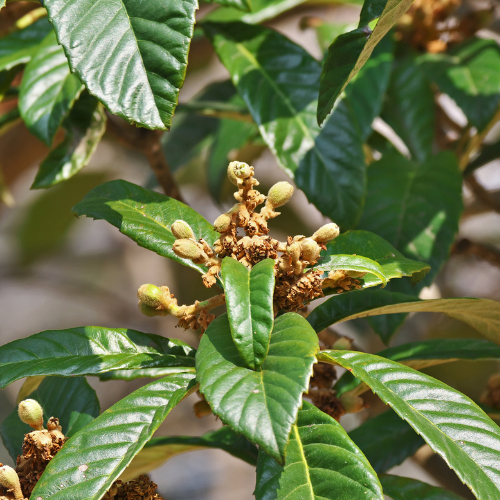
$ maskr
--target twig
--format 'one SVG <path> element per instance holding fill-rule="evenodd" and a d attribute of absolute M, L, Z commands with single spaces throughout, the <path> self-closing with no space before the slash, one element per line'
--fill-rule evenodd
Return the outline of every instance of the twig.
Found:
<path fill-rule="evenodd" d="M 475 255 L 492 264 L 496 266 L 500 267 L 500 252 L 494 249 L 478 243 L 475 243 L 465 238 L 463 238 L 455 243 L 451 251 L 452 255 Z"/>
<path fill-rule="evenodd" d="M 107 130 L 121 143 L 126 146 L 141 152 L 146 156 L 155 175 L 161 187 L 166 195 L 183 202 L 180 192 L 161 147 L 160 139 L 162 135 L 162 131 L 134 127 L 119 121 L 116 117 L 108 114 L 108 121 Z"/>
<path fill-rule="evenodd" d="M 476 197 L 489 207 L 491 211 L 492 210 L 500 214 L 500 202 L 487 190 L 479 183 L 474 175 L 471 175 L 466 178 L 465 182 L 472 191 Z"/>

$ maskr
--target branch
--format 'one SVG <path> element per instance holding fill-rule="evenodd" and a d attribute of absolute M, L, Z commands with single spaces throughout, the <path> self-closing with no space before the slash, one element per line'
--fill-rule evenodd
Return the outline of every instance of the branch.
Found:
<path fill-rule="evenodd" d="M 475 175 L 471 175 L 466 178 L 465 182 L 472 191 L 476 198 L 483 202 L 486 205 L 493 211 L 500 213 L 500 203 L 497 198 L 494 196 L 479 183 Z"/>
<path fill-rule="evenodd" d="M 454 243 L 451 252 L 452 255 L 474 255 L 479 257 L 493 265 L 500 267 L 500 252 L 490 247 L 477 243 L 475 243 L 465 238 L 464 238 Z"/>

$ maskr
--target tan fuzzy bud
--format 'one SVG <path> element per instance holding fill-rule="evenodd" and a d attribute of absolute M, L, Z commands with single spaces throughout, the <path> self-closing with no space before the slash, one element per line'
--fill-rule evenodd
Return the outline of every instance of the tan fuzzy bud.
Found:
<path fill-rule="evenodd" d="M 207 256 L 194 240 L 188 239 L 178 239 L 173 245 L 173 250 L 176 255 L 182 258 L 188 259 L 194 261 L 204 261 L 209 260 Z"/>
<path fill-rule="evenodd" d="M 43 410 L 40 404 L 36 401 L 32 399 L 27 399 L 19 403 L 18 407 L 18 411 L 19 417 L 23 423 L 27 424 L 31 427 L 36 430 L 43 430 Z"/>
<path fill-rule="evenodd" d="M 246 163 L 237 161 L 234 161 L 229 164 L 228 169 L 228 178 L 234 183 L 232 180 L 232 174 L 238 179 L 245 179 L 249 177 L 253 174 L 253 168 Z"/>
<path fill-rule="evenodd" d="M 300 243 L 301 247 L 301 251 L 303 259 L 307 261 L 311 264 L 316 262 L 319 258 L 321 250 L 319 246 L 315 241 L 310 238 L 306 238 Z"/>
<path fill-rule="evenodd" d="M 152 284 L 143 284 L 138 290 L 137 295 L 140 301 L 149 307 L 155 309 L 163 307 L 165 298 L 164 292 L 161 288 L 156 286 Z"/>
<path fill-rule="evenodd" d="M 236 177 L 236 176 L 233 169 L 233 162 L 231 162 L 228 167 L 227 171 L 227 175 L 229 180 L 233 185 L 237 186 L 238 184 L 238 177 Z"/>
<path fill-rule="evenodd" d="M 336 340 L 332 346 L 332 349 L 337 350 L 352 350 L 353 340 L 348 337 L 341 337 L 337 341 Z"/>
<path fill-rule="evenodd" d="M 12 492 L 16 500 L 24 498 L 21 489 L 19 477 L 14 469 L 6 465 L 1 467 L 0 468 L 0 485 L 8 491 L 6 492 Z"/>
<path fill-rule="evenodd" d="M 280 207 L 285 204 L 289 201 L 293 194 L 294 188 L 291 184 L 285 181 L 282 181 L 277 183 L 269 189 L 267 201 L 274 208 Z"/>
<path fill-rule="evenodd" d="M 339 398 L 342 405 L 346 412 L 347 413 L 357 413 L 364 409 L 364 401 L 361 397 L 353 395 L 346 393 Z"/>
<path fill-rule="evenodd" d="M 222 214 L 216 219 L 214 223 L 214 230 L 220 233 L 223 233 L 227 231 L 231 223 L 232 219 L 232 217 L 226 213 Z"/>
<path fill-rule="evenodd" d="M 319 243 L 325 243 L 330 241 L 336 238 L 340 233 L 338 225 L 334 223 L 330 223 L 325 225 L 320 228 L 313 234 L 312 239 Z"/>
<path fill-rule="evenodd" d="M 207 401 L 203 400 L 196 402 L 193 406 L 194 413 L 197 418 L 201 418 L 207 416 L 212 415 L 213 413 Z"/>
<path fill-rule="evenodd" d="M 292 262 L 296 262 L 299 260 L 301 251 L 301 247 L 299 243 L 295 242 L 287 248 L 287 253 L 291 256 L 292 260 Z"/>
<path fill-rule="evenodd" d="M 177 220 L 171 225 L 171 230 L 174 236 L 178 239 L 189 239 L 187 238 L 195 239 L 194 233 L 192 229 L 188 223 L 182 220 Z"/>
<path fill-rule="evenodd" d="M 346 272 L 346 276 L 352 278 L 363 278 L 367 273 L 368 272 L 359 271 L 355 271 L 349 270 L 347 271 Z"/>

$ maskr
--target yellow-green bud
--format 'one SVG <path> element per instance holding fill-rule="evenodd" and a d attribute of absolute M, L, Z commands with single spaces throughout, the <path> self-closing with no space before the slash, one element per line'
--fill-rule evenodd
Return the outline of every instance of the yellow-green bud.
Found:
<path fill-rule="evenodd" d="M 312 239 L 319 243 L 325 243 L 330 241 L 334 239 L 339 235 L 340 231 L 338 225 L 334 223 L 330 223 L 325 225 L 320 228 L 313 234 Z"/>
<path fill-rule="evenodd" d="M 159 315 L 163 315 L 165 311 L 161 310 L 158 310 L 140 301 L 138 305 L 141 312 L 145 315 L 149 317 L 153 317 Z"/>
<path fill-rule="evenodd" d="M 150 307 L 155 309 L 163 306 L 164 294 L 162 289 L 152 284 L 143 284 L 138 290 L 137 295 L 140 301 L 146 305 Z"/>
<path fill-rule="evenodd" d="M 357 413 L 364 409 L 364 401 L 361 397 L 353 395 L 346 393 L 339 398 L 342 405 L 346 412 L 347 413 Z"/>
<path fill-rule="evenodd" d="M 294 188 L 291 184 L 285 181 L 281 181 L 272 186 L 269 191 L 268 196 L 268 203 L 274 208 L 280 207 L 285 204 L 289 201 L 293 194 Z"/>
<path fill-rule="evenodd" d="M 190 226 L 185 221 L 181 220 L 177 220 L 171 225 L 171 230 L 174 236 L 178 239 L 185 239 L 190 238 L 195 239 L 194 233 Z"/>
<path fill-rule="evenodd" d="M 214 223 L 214 228 L 216 232 L 222 233 L 226 232 L 228 229 L 232 220 L 232 218 L 229 214 L 225 213 L 224 213 L 217 218 Z"/>
<path fill-rule="evenodd" d="M 31 427 L 36 430 L 43 430 L 43 410 L 40 404 L 35 400 L 31 399 L 27 399 L 19 403 L 18 407 L 18 411 L 19 417 L 23 423 L 27 424 Z"/>
<path fill-rule="evenodd" d="M 347 337 L 341 337 L 332 345 L 332 349 L 337 350 L 351 350 L 352 348 L 353 340 Z"/>
<path fill-rule="evenodd" d="M 14 469 L 10 467 L 5 465 L 5 466 L 0 467 L 0 485 L 8 491 L 13 493 L 15 499 L 23 499 L 24 495 L 22 494 L 19 477 Z"/>
<path fill-rule="evenodd" d="M 305 238 L 301 243 L 301 251 L 303 259 L 309 262 L 309 263 L 313 263 L 317 261 L 320 255 L 321 250 L 319 246 L 315 241 L 310 238 Z"/>
<path fill-rule="evenodd" d="M 254 170 L 246 163 L 237 161 L 234 161 L 229 164 L 228 169 L 228 177 L 233 184 L 237 185 L 237 180 L 235 183 L 233 178 L 240 179 L 245 179 L 251 176 Z"/>
<path fill-rule="evenodd" d="M 176 255 L 183 258 L 195 261 L 208 260 L 208 258 L 204 251 L 200 248 L 194 240 L 188 239 L 178 239 L 173 245 L 173 250 Z"/>

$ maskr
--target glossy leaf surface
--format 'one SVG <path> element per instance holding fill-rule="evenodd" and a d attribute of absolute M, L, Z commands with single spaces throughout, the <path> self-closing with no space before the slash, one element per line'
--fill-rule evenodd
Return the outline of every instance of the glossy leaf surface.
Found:
<path fill-rule="evenodd" d="M 46 18 L 42 18 L 29 26 L 22 30 L 16 31 L 0 39 L 0 70 L 8 70 L 20 65 L 27 64 L 38 51 L 41 42 L 51 31 L 52 27 Z"/>
<path fill-rule="evenodd" d="M 293 426 L 284 467 L 277 464 L 275 460 L 261 451 L 257 468 L 257 482 L 255 494 L 257 500 L 268 500 L 272 499 L 283 500 L 335 500 L 339 498 L 380 500 L 384 498 L 378 477 L 363 454 L 350 439 L 340 424 L 310 403 L 304 402 L 303 407 L 299 412 L 297 424 Z"/>
<path fill-rule="evenodd" d="M 448 152 L 436 155 L 421 165 L 405 158 L 399 154 L 387 155 L 377 162 L 372 164 L 368 170 L 368 189 L 364 211 L 359 224 L 360 228 L 369 230 L 384 238 L 407 257 L 428 263 L 432 269 L 425 282 L 428 285 L 448 256 L 458 230 L 459 219 L 462 211 L 462 177 L 459 170 L 456 156 Z"/>
<path fill-rule="evenodd" d="M 383 314 L 418 312 L 437 312 L 446 314 L 450 318 L 459 320 L 474 328 L 491 341 L 500 344 L 500 308 L 498 302 L 486 299 L 466 298 L 421 300 L 415 297 L 395 292 L 388 292 L 377 290 L 348 293 L 332 297 L 314 309 L 308 317 L 310 323 L 316 331 L 320 331 L 332 324 L 358 318 Z"/>
<path fill-rule="evenodd" d="M 321 268 L 335 262 L 338 257 L 343 255 L 360 256 L 371 260 L 378 264 L 377 270 L 384 276 L 387 281 L 394 278 L 411 277 L 413 283 L 420 281 L 429 270 L 429 266 L 425 263 L 409 259 L 393 247 L 389 242 L 377 235 L 368 231 L 357 230 L 345 232 L 327 244 L 327 252 L 322 252 L 319 262 L 313 267 Z M 385 281 L 372 272 L 363 278 L 363 284 L 365 288 L 380 284 Z"/>
<path fill-rule="evenodd" d="M 385 472 L 393 467 L 402 463 L 407 458 L 415 454 L 419 448 L 426 443 L 403 418 L 402 420 L 393 410 L 389 410 L 366 421 L 361 425 L 348 433 L 350 438 L 360 449 L 366 457 L 373 468 L 379 474 Z"/>
<path fill-rule="evenodd" d="M 171 340 L 161 336 L 124 329 L 111 329 L 103 327 L 83 327 L 64 330 L 48 330 L 23 339 L 13 341 L 0 347 L 0 387 L 3 388 L 14 381 L 27 376 L 44 375 L 62 375 L 66 376 L 83 375 L 93 375 L 119 369 L 128 369 L 148 367 L 183 366 L 193 366 L 195 351 L 181 340 Z"/>
<path fill-rule="evenodd" d="M 159 467 L 170 459 L 179 454 L 194 451 L 206 449 L 221 449 L 229 453 L 234 456 L 243 460 L 251 465 L 256 465 L 258 451 L 256 447 L 250 443 L 243 437 L 238 435 L 228 427 L 223 427 L 215 431 L 211 431 L 199 437 L 185 436 L 161 437 L 151 439 L 134 459 L 120 477 L 124 481 L 128 481 L 142 474 L 145 474 Z"/>
<path fill-rule="evenodd" d="M 136 454 L 140 451 L 169 413 L 182 399 L 195 390 L 196 386 L 193 374 L 178 374 L 156 381 L 137 390 L 111 407 L 70 439 L 56 456 L 52 459 L 32 493 L 33 498 L 39 497 L 54 500 L 71 498 L 73 500 L 99 500 L 120 475 Z"/>
<path fill-rule="evenodd" d="M 171 374 L 186 373 L 195 373 L 195 369 L 194 366 L 175 366 L 171 367 L 152 368 L 115 370 L 99 374 L 99 379 L 102 381 L 117 380 L 124 380 L 129 381 L 144 378 L 161 378 Z"/>
<path fill-rule="evenodd" d="M 50 146 L 59 127 L 64 119 L 69 113 L 74 103 L 84 88 L 77 76 L 71 73 L 63 48 L 58 45 L 55 33 L 51 32 L 41 43 L 37 52 L 25 69 L 20 91 L 19 104 L 21 115 L 28 129 L 38 138 L 46 144 Z"/>
<path fill-rule="evenodd" d="M 251 9 L 250 10 L 251 1 L 249 0 L 209 0 L 209 2 L 216 3 L 222 6 L 239 9 L 239 10 L 246 11 L 250 11 Z"/>
<path fill-rule="evenodd" d="M 44 426 L 52 416 L 58 418 L 64 434 L 69 437 L 83 428 L 99 415 L 100 408 L 96 393 L 83 377 L 48 377 L 43 380 L 37 389 L 29 394 L 29 398 L 38 401 L 44 410 Z M 22 453 L 21 449 L 25 433 L 30 433 L 33 429 L 21 421 L 15 408 L 0 426 L 0 433 L 5 446 L 15 463 L 18 455 Z"/>
<path fill-rule="evenodd" d="M 275 281 L 274 272 L 275 261 L 271 259 L 266 259 L 258 263 L 250 270 L 232 257 L 227 257 L 222 260 L 221 277 L 224 287 L 227 307 L 227 311 L 232 337 L 238 352 L 248 368 L 255 369 L 261 366 L 268 352 L 270 337 L 274 321 L 273 298 Z"/>
<path fill-rule="evenodd" d="M 212 225 L 193 209 L 174 199 L 122 180 L 117 180 L 102 184 L 93 190 L 79 203 L 73 209 L 77 216 L 84 215 L 98 220 L 103 219 L 118 228 L 121 232 L 135 241 L 138 245 L 153 251 L 162 256 L 169 258 L 204 273 L 207 269 L 201 265 L 195 264 L 190 260 L 180 258 L 172 251 L 172 246 L 176 239 L 170 229 L 172 223 L 181 218 L 191 226 L 196 239 L 203 238 L 211 246 L 220 235 L 213 230 Z"/>
<path fill-rule="evenodd" d="M 317 336 L 304 319 L 296 313 L 288 313 L 276 318 L 268 353 L 259 371 L 249 370 L 245 365 L 232 339 L 228 317 L 225 313 L 215 319 L 202 337 L 196 357 L 196 367 L 201 391 L 210 405 L 213 412 L 236 432 L 241 434 L 279 461 L 283 461 L 289 435 L 302 402 L 302 393 L 307 390 L 318 345 Z"/>
<path fill-rule="evenodd" d="M 376 46 L 411 5 L 414 0 L 368 0 L 363 7 L 358 28 L 350 32 L 338 36 L 330 46 L 324 63 L 320 83 L 317 117 L 319 125 L 323 123 L 332 110 L 336 101 L 348 84 L 356 75 L 369 59 Z M 367 25 L 378 17 L 377 24 L 372 32 Z"/>
<path fill-rule="evenodd" d="M 143 3 L 132 0 L 79 0 L 68 2 L 64 0 L 46 0 L 44 4 L 49 14 L 49 18 L 66 53 L 72 69 L 85 84 L 91 94 L 95 96 L 113 113 L 127 120 L 147 128 L 158 129 L 168 129 L 177 103 L 179 91 L 184 80 L 190 43 L 193 34 L 195 13 L 198 5 L 196 0 L 149 0 Z"/>
<path fill-rule="evenodd" d="M 324 215 L 329 216 L 344 228 L 353 227 L 359 216 L 364 196 L 365 170 L 361 133 L 352 110 L 345 102 L 341 102 L 327 124 L 320 130 L 315 118 L 319 77 L 321 70 L 320 64 L 305 50 L 277 32 L 266 28 L 238 23 L 223 24 L 205 23 L 204 28 L 222 62 L 227 68 L 240 95 L 244 100 L 266 143 L 276 157 L 281 167 L 294 178 L 297 185 Z"/>
<path fill-rule="evenodd" d="M 467 484 L 475 495 L 483 500 L 492 500 L 498 497 L 500 490 L 500 472 L 496 466 L 500 459 L 500 428 L 468 397 L 437 380 L 398 363 L 374 355 L 349 351 L 331 351 L 322 353 L 317 357 L 322 361 L 335 363 L 347 369 L 364 382 L 387 404 L 416 430 L 436 453 L 441 455 L 462 481 Z"/>
<path fill-rule="evenodd" d="M 43 188 L 52 186 L 70 178 L 88 164 L 105 131 L 107 119 L 101 104 L 87 93 L 83 93 L 76 102 L 69 115 L 63 123 L 66 135 L 62 143 L 53 149 L 41 164 L 31 189 Z"/>
<path fill-rule="evenodd" d="M 392 475 L 383 475 L 379 478 L 385 493 L 393 500 L 462 500 L 464 498 L 442 488 L 430 485 L 412 478 L 401 477 Z"/>

